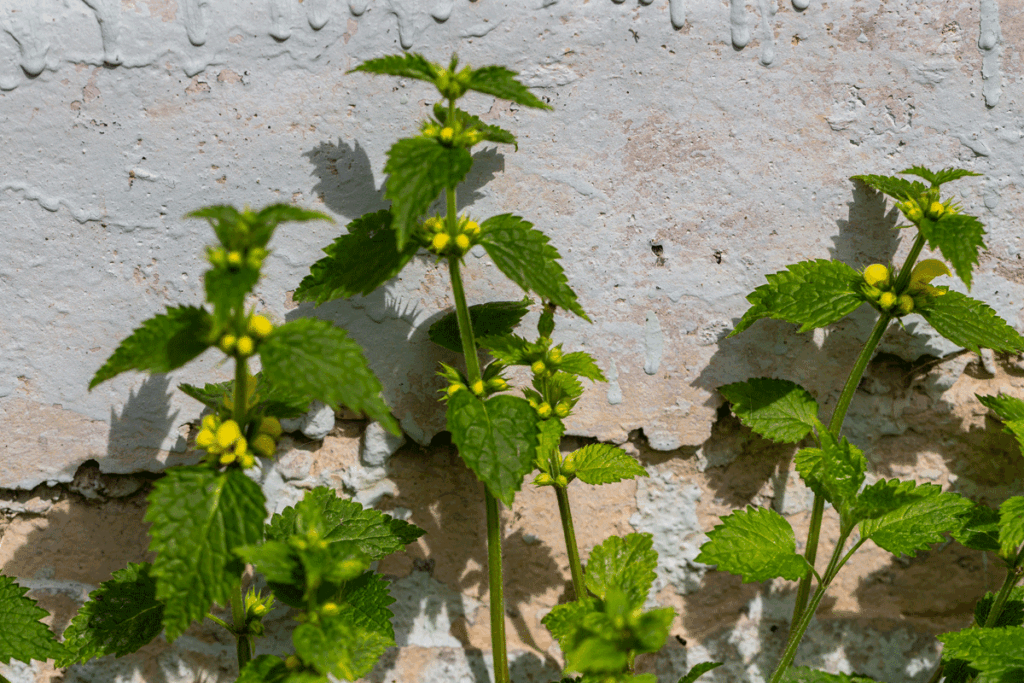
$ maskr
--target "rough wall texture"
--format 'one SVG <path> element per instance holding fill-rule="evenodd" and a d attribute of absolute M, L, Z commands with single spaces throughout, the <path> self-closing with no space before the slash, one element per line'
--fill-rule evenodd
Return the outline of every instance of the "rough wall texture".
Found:
<path fill-rule="evenodd" d="M 890 173 L 914 164 L 966 167 L 985 175 L 958 183 L 963 204 L 987 223 L 989 247 L 972 293 L 1024 330 L 1024 269 L 1021 258 L 1024 15 L 1013 0 L 668 0 L 338 0 L 1 0 L 0 5 L 0 298 L 8 312 L 0 326 L 0 569 L 30 585 L 61 630 L 89 590 L 127 562 L 145 557 L 144 496 L 149 474 L 193 459 L 184 448 L 199 405 L 173 390 L 177 382 L 228 378 L 212 355 L 170 377 L 122 377 L 87 393 L 87 381 L 128 330 L 167 305 L 202 301 L 200 249 L 211 239 L 206 226 L 180 217 L 203 204 L 293 202 L 348 219 L 382 206 L 383 154 L 396 137 L 413 131 L 434 97 L 424 84 L 343 73 L 363 59 L 410 48 L 440 62 L 454 49 L 472 64 L 501 63 L 518 70 L 556 110 L 541 114 L 473 95 L 466 108 L 519 134 L 521 151 L 484 149 L 459 202 L 477 215 L 515 210 L 549 233 L 594 324 L 560 318 L 557 334 L 569 348 L 591 351 L 611 380 L 590 390 L 570 424 L 571 435 L 622 443 L 650 469 L 648 480 L 573 492 L 583 553 L 612 532 L 651 531 L 661 556 L 657 600 L 681 613 L 665 652 L 644 664 L 670 682 L 688 665 L 714 657 L 731 661 L 707 680 L 761 682 L 783 646 L 791 587 L 743 584 L 691 561 L 716 516 L 749 503 L 773 505 L 801 529 L 808 515 L 809 496 L 791 470 L 792 451 L 761 442 L 722 410 L 716 386 L 766 373 L 800 382 L 829 410 L 871 317 L 865 309 L 826 333 L 798 336 L 790 326 L 763 321 L 739 338 L 724 339 L 764 275 L 799 259 L 835 257 L 862 266 L 906 251 L 890 204 L 846 180 L 852 173 Z M 443 425 L 434 367 L 451 356 L 426 341 L 426 326 L 450 306 L 445 273 L 424 257 L 373 296 L 314 309 L 293 304 L 289 293 L 340 227 L 313 224 L 280 229 L 254 304 L 278 320 L 316 314 L 345 327 L 363 344 L 410 441 L 401 447 L 362 422 L 341 419 L 321 441 L 298 433 L 261 477 L 272 502 L 281 508 L 323 482 L 405 517 L 429 531 L 411 550 L 381 563 L 393 582 L 399 648 L 385 656 L 369 681 L 484 681 L 489 664 L 483 516 L 479 486 L 448 448 L 428 446 Z M 870 454 L 875 474 L 934 481 L 993 504 L 1024 487 L 1024 461 L 973 397 L 974 392 L 1024 394 L 1024 362 L 962 353 L 910 318 L 905 330 L 890 330 L 853 406 L 848 433 Z M 798 661 L 839 671 L 856 670 L 895 682 L 926 680 L 936 659 L 932 634 L 964 623 L 977 596 L 1000 577 L 984 557 L 948 544 L 909 561 L 866 550 L 840 578 Z M 567 565 L 551 492 L 525 490 L 506 516 L 509 627 L 515 681 L 546 681 L 558 672 L 559 653 L 539 621 L 566 591 Z M 135 656 L 71 668 L 63 681 L 231 681 L 233 646 L 214 630 L 196 627 L 172 646 L 160 640 Z M 469 257 L 468 286 L 472 301 L 519 297 L 485 257 Z M 0 671 L 16 682 L 52 679 L 52 669 L 16 665 Z M 288 635 L 279 629 L 265 647 L 285 648 Z"/>

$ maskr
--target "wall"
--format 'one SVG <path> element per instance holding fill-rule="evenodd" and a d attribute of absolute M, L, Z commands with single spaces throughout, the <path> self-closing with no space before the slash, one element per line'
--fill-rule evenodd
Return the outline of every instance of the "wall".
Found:
<path fill-rule="evenodd" d="M 201 302 L 201 248 L 212 239 L 206 226 L 181 216 L 203 204 L 292 202 L 348 220 L 382 206 L 383 155 L 397 136 L 413 133 L 435 96 L 423 83 L 344 73 L 364 59 L 409 48 L 440 62 L 454 49 L 471 64 L 508 64 L 555 109 L 547 114 L 472 95 L 466 108 L 519 134 L 520 147 L 482 150 L 459 203 L 477 216 L 515 210 L 550 234 L 593 325 L 561 317 L 556 335 L 570 348 L 592 352 L 610 378 L 584 398 L 564 446 L 588 437 L 622 444 L 648 467 L 650 478 L 573 494 L 584 553 L 611 532 L 652 531 L 661 557 L 657 601 L 681 612 L 664 653 L 648 663 L 670 682 L 697 660 L 729 658 L 717 681 L 761 681 L 782 651 L 789 587 L 744 584 L 691 561 L 716 516 L 749 503 L 774 505 L 800 529 L 808 515 L 808 494 L 791 471 L 791 453 L 753 437 L 722 409 L 716 386 L 766 373 L 800 382 L 830 411 L 857 345 L 873 323 L 866 309 L 828 331 L 798 336 L 792 326 L 763 321 L 737 339 L 724 338 L 746 307 L 744 296 L 768 274 L 802 258 L 839 258 L 859 267 L 906 253 L 891 205 L 847 179 L 855 173 L 891 173 L 912 165 L 959 166 L 984 174 L 957 184 L 961 202 L 986 223 L 988 245 L 972 293 L 1024 330 L 1020 216 L 1024 14 L 998 0 L 668 0 L 476 0 L 4 0 L 0 5 L 0 232 L 0 297 L 9 312 L 0 325 L 0 488 L 0 568 L 31 586 L 61 629 L 88 591 L 126 562 L 145 557 L 144 496 L 150 473 L 193 460 L 184 445 L 200 406 L 174 389 L 177 383 L 228 377 L 213 355 L 169 377 L 124 376 L 87 393 L 88 380 L 130 329 L 168 305 Z M 311 224 L 280 229 L 254 304 L 276 320 L 315 314 L 342 325 L 362 344 L 409 439 L 400 449 L 358 420 L 340 419 L 322 441 L 297 432 L 262 481 L 275 506 L 286 506 L 317 482 L 330 484 L 427 528 L 427 537 L 380 567 L 393 579 L 399 642 L 369 680 L 482 680 L 489 658 L 480 488 L 447 447 L 429 445 L 443 426 L 435 367 L 453 357 L 426 341 L 426 326 L 450 306 L 445 273 L 424 257 L 372 296 L 313 309 L 293 303 L 289 294 L 340 226 Z M 1023 461 L 972 394 L 1024 391 L 1022 359 L 963 354 L 913 318 L 888 334 L 850 413 L 849 433 L 870 455 L 876 476 L 917 477 L 996 503 L 1022 487 Z M 801 654 L 803 663 L 905 681 L 924 681 L 936 660 L 933 634 L 966 623 L 975 597 L 1000 578 L 984 557 L 946 544 L 911 560 L 865 551 L 842 576 Z M 538 621 L 564 592 L 568 569 L 549 491 L 525 490 L 506 516 L 511 647 L 516 680 L 546 681 L 557 673 L 559 652 Z M 134 656 L 71 668 L 64 681 L 230 681 L 234 647 L 213 630 L 196 627 L 172 646 L 159 642 Z M 469 256 L 468 289 L 473 302 L 520 296 L 484 257 Z M 50 680 L 51 668 L 0 668 L 13 681 Z"/>

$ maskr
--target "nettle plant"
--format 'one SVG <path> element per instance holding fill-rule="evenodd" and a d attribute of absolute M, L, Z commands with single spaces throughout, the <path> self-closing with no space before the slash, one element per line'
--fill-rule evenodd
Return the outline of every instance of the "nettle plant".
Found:
<path fill-rule="evenodd" d="M 935 172 L 917 166 L 901 172 L 926 181 L 870 174 L 853 178 L 891 197 L 917 234 L 903 264 L 872 264 L 860 272 L 842 262 L 826 260 L 804 261 L 772 275 L 746 299 L 752 304 L 732 333 L 737 335 L 763 317 L 801 324 L 800 333 L 834 324 L 865 303 L 875 308 L 879 317 L 855 362 L 827 425 L 821 422 L 819 406 L 807 390 L 783 379 L 757 378 L 719 388 L 741 422 L 765 438 L 780 443 L 814 443 L 797 451 L 793 462 L 802 480 L 814 492 L 814 503 L 803 555 L 796 553 L 795 533 L 786 519 L 772 509 L 748 507 L 728 515 L 711 531 L 696 560 L 756 582 L 781 578 L 799 582 L 788 641 L 771 681 L 850 681 L 849 677 L 791 667 L 799 644 L 830 584 L 853 554 L 868 541 L 896 555 L 912 556 L 951 535 L 967 547 L 995 552 L 1006 565 L 1007 579 L 997 595 L 988 594 L 978 605 L 974 627 L 943 636 L 943 661 L 931 681 L 1000 683 L 1024 678 L 1024 589 L 1014 588 L 1024 573 L 1024 497 L 1011 497 L 996 511 L 933 485 L 883 478 L 865 487 L 868 463 L 861 450 L 842 436 L 843 420 L 867 366 L 888 327 L 910 313 L 918 313 L 942 336 L 977 353 L 984 347 L 999 352 L 1024 352 L 1024 339 L 987 305 L 931 281 L 953 270 L 969 289 L 984 231 L 981 222 L 939 195 L 942 184 L 975 174 L 958 168 Z M 1024 443 L 1024 402 L 1007 396 L 980 397 Z M 839 520 L 839 537 L 824 568 L 816 561 L 826 503 Z M 926 244 L 944 258 L 917 260 Z"/>
<path fill-rule="evenodd" d="M 126 339 L 91 380 L 90 388 L 131 369 L 166 374 L 214 348 L 234 364 L 234 381 L 197 387 L 183 384 L 180 389 L 208 406 L 193 444 L 203 457 L 197 465 L 173 467 L 153 485 L 145 518 L 150 525 L 152 563 L 130 564 L 94 591 L 64 633 L 60 644 L 38 619 L 46 615 L 9 579 L 0 577 L 0 662 L 54 659 L 62 667 L 110 654 L 121 656 L 135 651 L 162 633 L 172 642 L 194 622 L 209 618 L 236 638 L 240 681 L 328 681 L 328 674 L 352 680 L 365 674 L 394 640 L 387 583 L 369 564 L 401 549 L 424 533 L 413 525 L 339 497 L 326 487 L 310 490 L 299 503 L 268 519 L 264 495 L 254 478 L 275 453 L 282 430 L 279 418 L 301 416 L 313 399 L 364 413 L 396 433 L 398 427 L 379 395 L 381 388 L 356 344 L 342 330 L 317 319 L 301 319 L 278 325 L 247 307 L 245 299 L 259 279 L 269 240 L 279 222 L 330 219 L 322 214 L 276 204 L 256 213 L 227 206 L 208 207 L 190 215 L 209 220 L 220 243 L 206 251 L 211 267 L 205 274 L 206 306 L 178 306 L 147 320 Z M 297 609 L 293 654 L 284 659 L 267 655 L 252 659 L 254 639 L 264 634 L 263 620 L 277 601 Z M 225 619 L 209 612 L 214 604 L 229 608 Z M 248 562 L 264 577 L 256 581 L 246 572 Z M 250 362 L 259 359 L 261 371 L 253 376 Z"/>

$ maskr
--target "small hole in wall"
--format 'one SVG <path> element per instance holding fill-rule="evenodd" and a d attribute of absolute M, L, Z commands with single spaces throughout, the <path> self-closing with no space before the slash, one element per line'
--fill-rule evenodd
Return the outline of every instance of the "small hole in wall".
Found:
<path fill-rule="evenodd" d="M 722 260 L 723 252 L 719 250 L 715 250 L 713 253 L 713 257 L 716 263 L 717 264 L 721 264 Z"/>
<path fill-rule="evenodd" d="M 663 256 L 664 250 L 662 245 L 658 244 L 655 244 L 651 246 L 652 253 L 656 256 L 656 266 L 661 267 L 665 265 L 666 260 Z"/>
<path fill-rule="evenodd" d="M 678 635 L 675 635 L 675 638 L 680 645 L 685 647 L 687 644 L 687 640 L 682 637 Z"/>

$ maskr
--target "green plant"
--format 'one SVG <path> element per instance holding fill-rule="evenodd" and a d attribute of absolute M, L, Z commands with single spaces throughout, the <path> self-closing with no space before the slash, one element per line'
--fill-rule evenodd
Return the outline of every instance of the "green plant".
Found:
<path fill-rule="evenodd" d="M 927 181 L 875 175 L 854 176 L 861 182 L 896 199 L 896 205 L 918 233 L 902 265 L 874 264 L 859 272 L 842 262 L 823 260 L 801 262 L 773 275 L 746 298 L 752 305 L 731 334 L 738 334 L 763 317 L 801 324 L 800 332 L 834 324 L 865 303 L 875 308 L 879 317 L 852 369 L 827 426 L 819 420 L 819 407 L 807 389 L 782 379 L 757 378 L 719 388 L 740 420 L 761 436 L 780 443 L 799 443 L 813 437 L 816 447 L 800 448 L 793 461 L 800 476 L 814 494 L 813 511 L 803 556 L 797 553 L 794 533 L 787 520 L 773 510 L 749 508 L 729 514 L 710 534 L 697 560 L 741 576 L 745 582 L 782 578 L 799 582 L 789 639 L 772 681 L 839 681 L 847 678 L 790 668 L 799 644 L 827 588 L 852 555 L 868 540 L 895 554 L 913 555 L 950 534 L 971 547 L 998 551 L 1009 569 L 1003 591 L 989 601 L 977 623 L 990 628 L 944 635 L 948 655 L 981 671 L 997 671 L 990 662 L 1000 660 L 997 675 L 1024 673 L 1024 665 L 1011 663 L 1019 656 L 1022 629 L 1006 632 L 991 628 L 1012 605 L 1013 587 L 1021 576 L 1020 498 L 1007 501 L 1001 517 L 935 485 L 883 479 L 865 487 L 867 462 L 862 452 L 841 435 L 843 421 L 864 372 L 889 324 L 912 312 L 920 314 L 941 336 L 979 353 L 981 347 L 1003 352 L 1024 351 L 1024 339 L 988 306 L 948 287 L 930 285 L 935 277 L 951 274 L 946 261 L 969 289 L 984 231 L 981 222 L 939 195 L 942 184 L 975 174 L 957 168 L 934 172 L 917 166 L 902 172 Z M 815 563 L 826 502 L 839 517 L 839 536 L 826 567 L 819 573 Z M 1020 428 L 1024 412 L 1013 412 L 1011 400 L 989 398 L 987 404 L 1008 420 L 1008 428 Z M 944 258 L 917 261 L 926 244 Z M 980 681 L 1010 680 L 983 675 Z"/>
<path fill-rule="evenodd" d="M 574 478 L 597 485 L 646 474 L 623 450 L 598 443 L 563 456 L 558 450 L 564 424 L 583 392 L 580 379 L 605 380 L 594 361 L 584 352 L 566 352 L 552 340 L 557 308 L 587 319 L 558 262 L 559 253 L 531 223 L 510 213 L 482 219 L 457 214 L 456 190 L 473 165 L 472 146 L 485 141 L 516 145 L 516 136 L 455 106 L 466 91 L 476 91 L 539 109 L 549 108 L 514 78 L 515 74 L 501 66 L 459 67 L 455 56 L 446 68 L 413 53 L 370 60 L 353 71 L 412 78 L 433 84 L 442 97 L 416 136 L 398 140 L 388 151 L 386 196 L 392 208 L 356 218 L 332 244 L 295 291 L 294 299 L 320 304 L 331 299 L 369 293 L 400 272 L 421 248 L 447 264 L 456 310 L 430 328 L 430 338 L 463 356 L 465 370 L 442 364 L 448 428 L 464 462 L 482 483 L 487 522 L 491 628 L 496 682 L 509 682 L 505 635 L 499 503 L 510 505 L 528 473 L 539 469 L 535 484 L 555 488 L 577 601 L 555 609 L 546 621 L 566 652 L 568 669 L 610 681 L 632 679 L 635 654 L 656 651 L 665 641 L 674 614 L 671 609 L 642 613 L 657 557 L 647 538 L 634 534 L 622 539 L 613 537 L 591 554 L 590 572 L 585 579 L 576 542 L 567 488 Z M 465 253 L 479 244 L 509 280 L 544 300 L 535 342 L 511 333 L 532 302 L 491 302 L 469 307 L 462 277 Z M 523 397 L 513 396 L 506 372 L 512 366 L 528 367 L 533 378 Z M 427 214 L 437 198 L 443 198 L 443 213 Z M 495 360 L 485 365 L 480 360 L 481 347 Z M 641 555 L 644 571 L 636 572 L 634 563 Z M 603 557 L 604 567 L 594 569 L 595 557 Z"/>
<path fill-rule="evenodd" d="M 245 307 L 245 299 L 259 279 L 268 244 L 279 222 L 327 219 L 321 214 L 276 204 L 257 213 L 225 206 L 208 207 L 190 215 L 210 221 L 219 243 L 206 251 L 211 267 L 205 274 L 206 307 L 178 306 L 148 320 L 124 341 L 92 379 L 90 388 L 128 370 L 164 373 L 178 368 L 214 347 L 234 363 L 234 381 L 181 388 L 209 408 L 193 444 L 203 455 L 200 464 L 170 468 L 153 486 L 145 519 L 150 523 L 152 563 L 131 564 L 95 590 L 65 631 L 61 646 L 37 620 L 40 615 L 5 578 L 0 586 L 0 616 L 11 615 L 11 628 L 0 629 L 0 655 L 5 637 L 15 636 L 9 656 L 22 660 L 54 658 L 60 667 L 110 654 L 121 656 L 135 651 L 164 631 L 168 640 L 174 641 L 193 622 L 208 618 L 235 636 L 241 681 L 328 681 L 328 674 L 351 679 L 364 675 L 394 639 L 386 581 L 369 569 L 370 563 L 404 547 L 424 532 L 414 526 L 345 500 L 326 488 L 313 489 L 297 504 L 268 521 L 263 492 L 245 472 L 275 454 L 282 429 L 278 418 L 302 414 L 313 399 L 363 412 L 394 431 L 398 428 L 379 395 L 379 384 L 366 365 L 359 347 L 341 330 L 321 320 L 301 319 L 279 325 Z M 286 659 L 264 655 L 252 661 L 253 641 L 265 632 L 262 621 L 276 600 L 300 610 L 293 638 L 295 653 Z M 271 592 L 243 586 L 245 563 L 256 565 Z M 227 621 L 208 612 L 214 604 L 231 607 Z M 262 371 L 252 376 L 250 359 L 259 358 Z"/>

